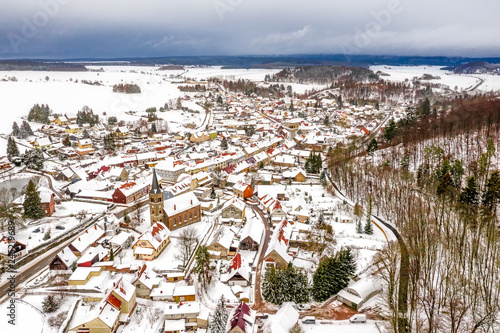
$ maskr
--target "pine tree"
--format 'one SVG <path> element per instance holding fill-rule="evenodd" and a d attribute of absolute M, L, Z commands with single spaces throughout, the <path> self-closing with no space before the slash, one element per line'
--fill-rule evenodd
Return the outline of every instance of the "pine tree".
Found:
<path fill-rule="evenodd" d="M 13 136 L 10 136 L 8 140 L 7 149 L 7 155 L 10 161 L 13 157 L 15 157 L 19 156 L 19 150 Z"/>
<path fill-rule="evenodd" d="M 157 133 L 156 123 L 155 125 L 154 121 L 151 125 L 151 132 L 153 133 Z"/>
<path fill-rule="evenodd" d="M 441 179 L 437 187 L 437 194 L 441 196 L 442 195 L 447 195 L 451 194 L 453 189 L 454 189 L 454 184 L 451 176 L 449 172 L 446 172 Z"/>
<path fill-rule="evenodd" d="M 23 161 L 27 168 L 29 168 L 35 170 L 41 170 L 43 169 L 44 161 L 43 153 L 42 151 L 37 149 L 33 149 L 26 152 L 23 158 Z"/>
<path fill-rule="evenodd" d="M 396 124 L 393 118 L 392 117 L 389 121 L 387 126 L 385 127 L 383 136 L 386 141 L 389 142 L 395 137 L 397 128 Z"/>
<path fill-rule="evenodd" d="M 206 247 L 202 245 L 197 249 L 195 257 L 195 261 L 194 272 L 198 275 L 198 279 L 202 284 L 204 288 L 211 283 L 211 272 L 212 270 L 210 266 L 210 255 Z"/>
<path fill-rule="evenodd" d="M 110 249 L 109 257 L 109 261 L 114 261 L 114 252 L 112 246 Z"/>
<path fill-rule="evenodd" d="M 496 207 L 499 201 L 500 197 L 500 174 L 498 171 L 494 171 L 491 175 L 486 184 L 482 197 L 482 204 L 487 213 L 492 213 L 496 212 Z"/>
<path fill-rule="evenodd" d="M 212 319 L 210 322 L 210 332 L 213 333 L 226 333 L 226 327 L 229 315 L 229 314 L 226 308 L 224 295 L 221 295 L 221 296 L 218 302 L 214 315 L 213 314 Z"/>
<path fill-rule="evenodd" d="M 26 217 L 33 219 L 40 219 L 44 217 L 44 212 L 40 197 L 36 190 L 34 182 L 30 180 L 26 189 L 25 198 L 23 205 L 24 209 L 24 213 Z"/>
<path fill-rule="evenodd" d="M 33 135 L 34 134 L 28 122 L 27 121 L 23 121 L 23 122 L 20 129 L 20 134 L 21 138 L 25 139 L 26 138 Z"/>
<path fill-rule="evenodd" d="M 470 176 L 467 180 L 467 184 L 466 186 L 460 194 L 459 198 L 459 202 L 470 206 L 478 206 L 479 202 L 479 193 L 475 177 L 474 176 Z"/>
<path fill-rule="evenodd" d="M 213 185 L 212 184 L 212 188 L 210 196 L 211 199 L 215 199 L 216 197 L 216 195 L 215 190 Z"/>
<path fill-rule="evenodd" d="M 266 270 L 265 276 L 262 285 L 262 294 L 266 301 L 280 305 L 284 302 L 307 303 L 310 298 L 310 290 L 307 275 L 303 272 L 293 267 L 290 263 L 286 269 L 278 269 L 271 267 Z"/>
<path fill-rule="evenodd" d="M 328 257 L 321 262 L 313 276 L 313 284 L 311 291 L 313 298 L 317 301 L 322 301 L 326 300 L 333 295 L 337 293 L 348 285 L 350 279 L 354 274 L 356 270 L 356 264 L 350 248 L 347 248 L 340 251 L 333 257 Z"/>
<path fill-rule="evenodd" d="M 378 150 L 378 144 L 376 139 L 374 137 L 369 143 L 367 149 L 367 153 L 369 156 L 373 156 L 376 150 Z"/>
<path fill-rule="evenodd" d="M 84 129 L 82 134 L 84 139 L 86 139 L 90 138 L 90 135 L 87 129 Z"/>
<path fill-rule="evenodd" d="M 12 136 L 13 136 L 19 139 L 21 138 L 21 134 L 20 129 L 17 123 L 18 122 L 14 122 L 12 126 Z"/>
<path fill-rule="evenodd" d="M 104 142 L 104 147 L 106 150 L 115 151 L 116 147 L 116 145 L 114 137 L 112 133 L 111 133 L 106 136 L 105 135 Z"/>
<path fill-rule="evenodd" d="M 361 221 L 357 221 L 356 224 L 356 231 L 358 234 L 362 234 L 364 230 L 363 229 L 362 223 Z"/>

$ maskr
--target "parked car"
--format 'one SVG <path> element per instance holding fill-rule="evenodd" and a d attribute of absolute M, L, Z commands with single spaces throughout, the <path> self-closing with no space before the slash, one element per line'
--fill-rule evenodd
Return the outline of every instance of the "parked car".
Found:
<path fill-rule="evenodd" d="M 37 228 L 33 230 L 33 233 L 39 233 L 41 231 L 40 228 Z"/>
<path fill-rule="evenodd" d="M 65 230 L 65 227 L 61 225 L 58 225 L 54 228 L 60 230 Z"/>
<path fill-rule="evenodd" d="M 308 304 L 299 304 L 297 307 L 298 310 L 301 311 L 307 311 L 311 310 L 311 306 Z"/>
<path fill-rule="evenodd" d="M 305 324 L 316 324 L 316 321 L 314 316 L 307 316 L 303 318 L 302 323 Z"/>
<path fill-rule="evenodd" d="M 366 315 L 364 314 L 355 314 L 349 319 L 350 323 L 366 323 Z"/>

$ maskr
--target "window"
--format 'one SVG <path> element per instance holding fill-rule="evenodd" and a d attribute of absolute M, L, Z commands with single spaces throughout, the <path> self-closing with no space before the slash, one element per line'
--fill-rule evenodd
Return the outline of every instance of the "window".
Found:
<path fill-rule="evenodd" d="M 197 211 L 195 209 L 194 214 L 195 219 L 197 216 Z"/>
<path fill-rule="evenodd" d="M 184 219 L 186 222 L 187 218 L 187 214 L 184 214 Z"/>
<path fill-rule="evenodd" d="M 173 221 L 174 227 L 176 224 L 176 218 L 174 218 Z"/>
<path fill-rule="evenodd" d="M 192 219 L 192 212 L 189 212 L 189 219 Z"/>
<path fill-rule="evenodd" d="M 154 198 L 152 196 L 150 199 L 150 202 L 154 203 Z"/>

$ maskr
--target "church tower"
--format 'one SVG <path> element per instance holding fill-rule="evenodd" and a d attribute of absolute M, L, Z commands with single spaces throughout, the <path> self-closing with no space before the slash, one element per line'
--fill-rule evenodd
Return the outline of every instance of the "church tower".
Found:
<path fill-rule="evenodd" d="M 157 222 L 164 222 L 163 207 L 163 192 L 160 186 L 159 186 L 155 169 L 153 169 L 153 176 L 151 188 L 149 192 L 149 205 L 150 209 L 151 225 L 153 225 Z"/>

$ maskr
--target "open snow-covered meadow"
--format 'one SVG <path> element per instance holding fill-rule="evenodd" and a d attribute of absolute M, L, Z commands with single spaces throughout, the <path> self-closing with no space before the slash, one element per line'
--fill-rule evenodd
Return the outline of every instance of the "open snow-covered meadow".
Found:
<path fill-rule="evenodd" d="M 484 80 L 484 82 L 475 89 L 481 91 L 493 91 L 500 90 L 500 76 L 483 74 L 465 75 L 455 74 L 449 70 L 444 70 L 442 66 L 396 66 L 376 65 L 369 68 L 375 72 L 379 71 L 390 76 L 383 76 L 383 79 L 394 82 L 404 82 L 406 79 L 410 81 L 414 78 L 421 78 L 425 73 L 437 77 L 441 78 L 429 80 L 426 82 L 447 85 L 449 89 L 460 91 L 470 89 L 474 87 Z"/>

